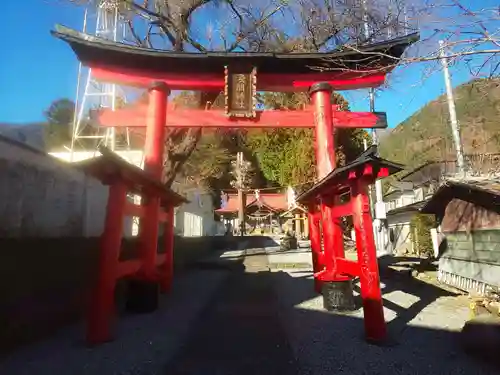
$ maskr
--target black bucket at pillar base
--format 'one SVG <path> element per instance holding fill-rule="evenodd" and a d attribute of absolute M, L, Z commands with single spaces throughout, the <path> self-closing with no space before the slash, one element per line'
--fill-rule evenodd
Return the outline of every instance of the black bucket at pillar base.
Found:
<path fill-rule="evenodd" d="M 346 278 L 342 280 L 330 281 L 323 281 L 322 286 L 323 303 L 324 307 L 327 311 L 352 311 L 356 310 L 353 292 L 352 279 Z"/>
<path fill-rule="evenodd" d="M 150 313 L 158 309 L 159 303 L 159 284 L 155 282 L 140 280 L 130 280 L 128 287 L 126 305 L 126 311 L 133 313 Z"/>

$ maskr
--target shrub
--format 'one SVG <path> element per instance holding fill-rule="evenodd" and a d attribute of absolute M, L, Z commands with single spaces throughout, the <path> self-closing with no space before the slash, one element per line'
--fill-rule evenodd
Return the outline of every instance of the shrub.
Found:
<path fill-rule="evenodd" d="M 431 234 L 429 230 L 435 227 L 436 223 L 434 215 L 428 214 L 416 214 L 412 219 L 410 223 L 410 227 L 411 239 L 414 246 L 415 252 L 417 255 L 430 257 L 434 254 L 432 240 Z"/>

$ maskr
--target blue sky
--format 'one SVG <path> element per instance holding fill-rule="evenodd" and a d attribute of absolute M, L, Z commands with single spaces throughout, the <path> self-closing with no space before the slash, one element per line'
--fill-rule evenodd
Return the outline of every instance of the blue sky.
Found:
<path fill-rule="evenodd" d="M 78 63 L 69 47 L 64 43 L 50 36 L 49 32 L 57 22 L 79 30 L 83 21 L 83 12 L 82 8 L 71 5 L 65 0 L 31 0 L 25 3 L 29 11 L 14 1 L 6 1 L 0 14 L 0 31 L 7 46 L 0 61 L 0 81 L 2 85 L 0 92 L 0 122 L 25 123 L 43 120 L 43 112 L 53 100 L 60 98 L 69 98 L 74 100 L 75 94 Z M 427 64 L 419 64 L 395 70 L 389 79 L 390 87 L 377 93 L 376 110 L 387 112 L 390 126 L 395 126 L 427 103 L 444 92 L 443 78 L 441 72 L 437 70 L 427 78 L 423 78 Z M 351 105 L 351 109 L 357 111 L 368 111 L 367 91 L 362 91 L 344 93 Z M 469 80 L 472 75 L 462 66 L 458 65 L 451 68 L 453 86 L 458 85 Z M 488 3 L 495 6 L 496 0 L 481 0 L 482 7 Z"/>

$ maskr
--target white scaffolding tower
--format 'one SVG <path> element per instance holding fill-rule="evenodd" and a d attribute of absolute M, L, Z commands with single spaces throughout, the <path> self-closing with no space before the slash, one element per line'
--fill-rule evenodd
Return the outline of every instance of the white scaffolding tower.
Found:
<path fill-rule="evenodd" d="M 91 69 L 83 66 L 79 63 L 75 105 L 75 111 L 72 130 L 71 153 L 70 158 L 72 162 L 74 151 L 96 151 L 98 146 L 105 145 L 113 150 L 117 149 L 130 150 L 130 137 L 128 129 L 117 132 L 116 127 L 103 129 L 92 123 L 89 117 L 89 111 L 104 108 L 115 110 L 118 105 L 126 103 L 126 94 L 120 86 L 113 84 L 99 82 L 93 78 Z M 122 42 L 125 38 L 125 23 L 123 17 L 120 13 L 117 0 L 102 0 L 89 6 L 85 11 L 83 26 L 83 32 L 117 42 Z"/>

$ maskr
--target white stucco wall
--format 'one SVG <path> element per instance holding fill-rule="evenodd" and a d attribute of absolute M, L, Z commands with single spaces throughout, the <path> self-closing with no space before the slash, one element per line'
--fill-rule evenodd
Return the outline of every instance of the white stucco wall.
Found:
<path fill-rule="evenodd" d="M 175 212 L 175 230 L 178 235 L 189 237 L 198 236 L 211 236 L 217 234 L 217 227 L 214 218 L 214 208 L 211 194 L 200 189 L 192 189 L 183 193 L 181 189 L 179 193 L 183 194 L 190 202 L 179 207 Z"/>
<path fill-rule="evenodd" d="M 388 237 L 386 243 L 386 249 L 387 253 L 396 253 L 401 252 L 407 249 L 411 249 L 410 224 L 411 219 L 415 213 L 413 212 L 406 212 L 398 214 L 390 215 L 387 216 L 388 232 Z M 392 230 L 394 239 L 392 242 L 390 239 L 390 234 Z"/>
<path fill-rule="evenodd" d="M 174 182 L 172 189 L 178 193 L 186 197 L 190 202 L 176 209 L 174 218 L 175 222 L 175 230 L 177 235 L 189 237 L 196 236 L 208 236 L 217 234 L 217 225 L 215 221 L 213 212 L 214 208 L 212 198 L 210 194 L 201 188 L 192 188 L 184 189 L 182 184 Z M 51 155 L 67 162 L 73 161 L 74 162 L 83 160 L 100 155 L 97 151 L 83 151 L 73 153 L 67 152 L 50 153 Z M 130 150 L 128 151 L 116 151 L 117 154 L 132 164 L 143 168 L 143 152 L 140 150 Z M 130 218 L 132 221 L 130 233 L 135 236 L 138 232 L 139 221 L 138 218 Z M 140 203 L 140 199 L 135 202 Z"/>
<path fill-rule="evenodd" d="M 411 204 L 415 202 L 416 202 L 415 196 L 414 192 L 394 192 L 385 200 L 386 208 L 387 212 L 391 210 Z"/>
<path fill-rule="evenodd" d="M 108 192 L 108 188 L 95 179 L 88 177 L 68 164 L 42 152 L 4 138 L 0 138 L 0 237 L 54 237 L 77 236 L 99 236 L 102 232 Z M 124 223 L 125 235 L 130 235 L 131 223 L 129 219 Z"/>

